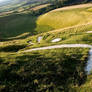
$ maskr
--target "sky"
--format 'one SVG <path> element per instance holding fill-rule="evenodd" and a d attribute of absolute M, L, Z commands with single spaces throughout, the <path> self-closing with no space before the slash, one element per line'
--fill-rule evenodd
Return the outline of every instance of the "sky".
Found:
<path fill-rule="evenodd" d="M 3 2 L 7 0 L 5 0 L 0 0 L 0 2 Z"/>
<path fill-rule="evenodd" d="M 0 3 L 8 1 L 11 1 L 9 0 L 0 0 Z"/>

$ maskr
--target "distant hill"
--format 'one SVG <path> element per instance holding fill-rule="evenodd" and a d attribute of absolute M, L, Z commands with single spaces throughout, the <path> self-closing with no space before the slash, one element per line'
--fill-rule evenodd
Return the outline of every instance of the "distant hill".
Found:
<path fill-rule="evenodd" d="M 92 0 L 6 0 L 1 2 L 0 3 L 0 12 L 4 11 L 8 11 L 14 9 L 24 6 L 31 5 L 38 5 L 46 3 L 51 3 L 58 7 L 61 7 L 65 5 L 69 5 L 74 4 L 84 3 L 92 1 Z"/>
<path fill-rule="evenodd" d="M 6 11 L 17 8 L 18 7 L 24 6 L 32 4 L 36 4 L 35 5 L 37 4 L 38 5 L 46 3 L 53 1 L 54 0 L 6 0 L 2 2 L 0 2 L 0 11 Z"/>

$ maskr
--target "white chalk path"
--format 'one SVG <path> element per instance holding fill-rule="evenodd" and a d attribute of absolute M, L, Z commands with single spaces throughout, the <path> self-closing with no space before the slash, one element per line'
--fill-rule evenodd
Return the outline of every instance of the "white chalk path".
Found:
<path fill-rule="evenodd" d="M 58 42 L 62 39 L 60 38 L 55 38 L 57 39 L 54 39 L 50 42 Z"/>
<path fill-rule="evenodd" d="M 60 48 L 72 48 L 76 47 L 87 48 L 92 48 L 92 45 L 84 44 L 62 44 L 64 45 L 60 44 L 62 45 L 57 45 L 44 47 L 35 48 L 23 51 L 24 52 L 28 52 L 41 50 L 53 49 Z"/>
<path fill-rule="evenodd" d="M 88 33 L 92 33 L 92 31 L 87 31 L 89 32 L 85 32 Z"/>

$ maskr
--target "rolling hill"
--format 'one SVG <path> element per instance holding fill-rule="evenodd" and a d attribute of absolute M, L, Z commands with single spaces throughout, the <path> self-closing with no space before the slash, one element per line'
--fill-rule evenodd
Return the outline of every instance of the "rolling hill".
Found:
<path fill-rule="evenodd" d="M 91 48 L 85 47 L 87 48 L 82 48 L 83 43 L 84 44 L 91 47 L 92 45 L 92 3 L 84 4 L 68 6 L 61 8 L 55 9 L 57 4 L 59 6 L 56 1 L 52 3 L 54 4 L 49 7 L 48 6 L 48 0 L 14 0 L 12 1 L 7 3 L 7 5 L 0 7 L 0 10 L 7 10 L 7 6 L 11 11 L 11 7 L 13 12 L 9 14 L 2 12 L 5 14 L 1 14 L 0 19 L 0 92 L 91 92 L 92 88 L 91 83 L 92 85 L 92 75 L 91 70 L 89 76 L 85 70 L 85 68 L 87 65 L 89 57 L 89 52 Z M 22 8 L 28 4 L 30 8 L 25 9 L 25 13 L 24 11 L 19 12 L 19 11 L 15 12 L 14 8 L 17 7 L 17 9 L 19 9 L 18 7 Z M 58 0 L 61 2 L 73 2 L 70 4 L 74 4 L 74 2 L 79 3 L 83 1 L 81 0 Z M 68 48 L 67 46 L 63 48 L 53 48 L 53 46 L 65 45 L 72 45 L 70 44 L 74 44 L 74 48 L 70 47 Z M 47 49 L 31 51 L 35 48 L 35 49 L 43 47 L 48 48 L 50 48 L 52 45 L 52 49 Z M 82 44 L 81 47 L 76 47 L 75 45 L 78 44 Z M 59 41 L 55 42 L 53 42 L 57 39 L 61 39 Z M 46 14 L 41 12 L 46 11 Z M 35 7 L 32 7 L 29 5 L 33 5 Z M 30 52 L 26 52 L 26 50 L 28 51 Z M 54 0 L 50 1 L 51 2 Z M 40 37 L 40 42 L 39 40 Z"/>

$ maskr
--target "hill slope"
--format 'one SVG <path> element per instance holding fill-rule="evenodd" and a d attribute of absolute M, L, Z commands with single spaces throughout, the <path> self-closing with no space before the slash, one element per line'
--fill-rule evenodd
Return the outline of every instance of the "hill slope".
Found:
<path fill-rule="evenodd" d="M 21 35 L 24 33 L 26 33 L 31 34 L 31 35 L 45 32 L 50 31 L 56 30 L 59 29 L 66 28 L 74 26 L 81 25 L 85 24 L 90 23 L 92 22 L 92 12 L 89 11 L 89 10 L 92 5 L 91 4 L 87 4 L 85 5 L 78 6 L 80 5 L 78 5 L 74 7 L 72 5 L 68 11 L 66 6 L 65 8 L 52 11 L 37 17 L 38 16 L 32 16 L 29 14 L 18 14 L 2 17 L 1 16 L 0 21 L 3 21 L 0 24 L 1 27 L 0 28 L 1 33 L 5 38 L 14 37 Z M 10 34 L 7 33 L 10 32 Z M 62 10 L 65 9 L 67 10 Z"/>
<path fill-rule="evenodd" d="M 28 52 L 24 53 L 20 51 L 27 49 L 39 47 L 56 45 L 61 44 L 90 44 L 85 46 L 87 46 L 92 45 L 92 4 L 86 4 L 84 5 L 80 5 L 68 7 L 61 8 L 54 10 L 42 15 L 38 16 L 31 15 L 31 13 L 29 12 L 12 13 L 8 15 L 0 16 L 0 92 L 85 92 L 83 91 L 91 92 L 92 88 L 91 83 L 92 85 L 92 73 L 88 76 L 85 70 L 87 63 L 89 48 L 67 48 L 47 50 L 39 51 Z M 56 42 L 51 42 L 57 38 L 61 39 L 60 41 Z M 40 43 L 38 40 L 39 36 L 41 38 Z"/>
<path fill-rule="evenodd" d="M 37 30 L 43 29 L 41 30 L 45 31 L 53 29 L 58 29 L 67 27 L 77 25 L 83 24 L 87 23 L 92 22 L 91 18 L 92 20 L 92 12 L 90 12 L 86 9 L 88 8 L 83 9 L 82 6 L 82 5 L 74 7 L 77 9 L 74 9 L 71 5 L 70 10 L 68 6 L 68 10 L 65 6 L 66 11 L 63 10 L 64 8 L 60 10 L 61 9 L 55 10 L 53 11 L 45 14 L 39 17 L 37 21 Z M 89 4 L 83 7 L 89 7 L 92 6 L 92 5 L 89 5 Z"/>

